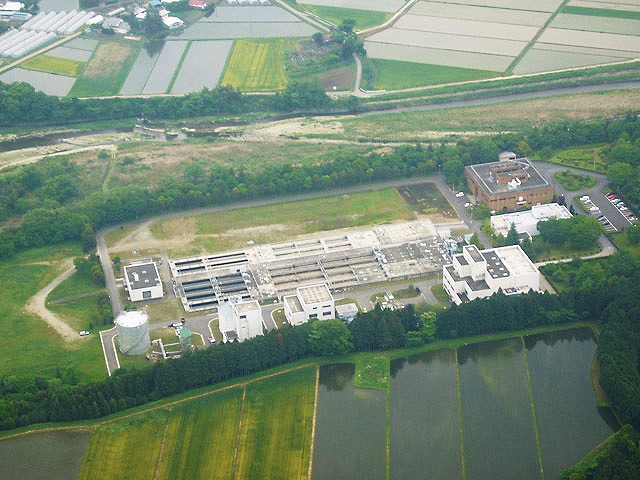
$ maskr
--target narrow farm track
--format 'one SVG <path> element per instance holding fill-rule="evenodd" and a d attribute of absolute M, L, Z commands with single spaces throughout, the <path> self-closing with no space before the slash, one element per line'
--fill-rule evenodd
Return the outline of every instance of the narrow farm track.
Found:
<path fill-rule="evenodd" d="M 313 416 L 312 425 L 312 429 L 310 447 L 309 461 L 308 472 L 308 479 L 311 480 L 312 476 L 313 464 L 313 451 L 315 443 L 316 428 L 317 414 L 318 401 L 319 379 L 319 365 L 316 368 L 316 375 L 315 394 Z"/>

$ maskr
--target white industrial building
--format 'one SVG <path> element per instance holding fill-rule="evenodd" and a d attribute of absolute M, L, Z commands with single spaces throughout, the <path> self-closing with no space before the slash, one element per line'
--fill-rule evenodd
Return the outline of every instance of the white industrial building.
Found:
<path fill-rule="evenodd" d="M 553 218 L 558 219 L 567 219 L 573 217 L 566 206 L 562 206 L 557 203 L 548 203 L 550 204 L 535 205 L 530 210 L 491 216 L 490 222 L 492 227 L 496 233 L 506 236 L 513 223 L 519 234 L 526 234 L 533 236 L 540 234 L 537 228 L 538 222 L 545 221 Z"/>
<path fill-rule="evenodd" d="M 297 287 L 296 294 L 283 297 L 285 317 L 291 325 L 299 325 L 307 322 L 311 319 L 318 319 L 325 320 L 334 318 L 335 303 L 331 292 L 326 284 Z"/>
<path fill-rule="evenodd" d="M 538 291 L 540 287 L 540 272 L 524 252 L 519 245 L 489 249 L 480 251 L 475 245 L 468 245 L 463 247 L 463 252 L 453 256 L 453 263 L 443 267 L 443 287 L 453 302 L 458 304 L 480 298 L 488 297 L 501 290 L 504 294 L 509 295 L 524 293 L 530 290 Z"/>
<path fill-rule="evenodd" d="M 159 298 L 163 297 L 163 288 L 155 262 L 142 263 L 134 264 L 124 267 L 125 280 L 131 301 L 136 302 Z"/>
<path fill-rule="evenodd" d="M 241 342 L 263 334 L 263 325 L 261 308 L 259 304 L 256 300 L 242 301 L 238 298 L 231 298 L 218 308 L 219 329 L 222 333 L 224 342 L 240 341 Z"/>

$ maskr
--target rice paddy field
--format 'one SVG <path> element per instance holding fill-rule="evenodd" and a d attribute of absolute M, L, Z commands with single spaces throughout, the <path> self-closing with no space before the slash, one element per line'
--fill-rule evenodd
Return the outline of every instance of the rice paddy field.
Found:
<path fill-rule="evenodd" d="M 202 478 L 229 479 L 258 478 L 306 478 L 309 466 L 316 385 L 316 367 L 308 367 L 218 392 L 172 406 L 164 407 L 97 427 L 92 434 L 79 479 L 108 479 L 119 478 L 131 480 L 143 479 Z"/>
<path fill-rule="evenodd" d="M 574 0 L 565 8 L 560 0 L 535 1 L 531 0 L 443 0 L 439 1 L 419 1 L 391 27 L 368 37 L 365 44 L 370 58 L 495 72 L 494 76 L 513 74 L 528 74 L 613 63 L 636 58 L 640 52 L 640 16 L 636 16 L 640 3 L 636 1 L 595 2 Z M 381 76 L 378 88 L 393 89 Z M 399 79 L 396 83 L 399 89 L 405 87 Z M 407 86 L 414 86 L 416 82 L 406 82 Z M 424 85 L 432 84 L 425 80 Z"/>
<path fill-rule="evenodd" d="M 235 41 L 229 62 L 224 74 L 221 84 L 235 87 L 245 91 L 280 90 L 287 86 L 287 80 L 282 61 L 286 39 L 263 39 L 261 40 L 239 40 Z"/>
<path fill-rule="evenodd" d="M 344 19 L 351 19 L 355 20 L 355 30 L 361 30 L 373 27 L 384 23 L 391 15 L 391 13 L 383 11 L 355 9 L 356 8 L 347 8 L 319 5 L 314 5 L 304 2 L 304 6 L 306 10 L 338 26 Z"/>

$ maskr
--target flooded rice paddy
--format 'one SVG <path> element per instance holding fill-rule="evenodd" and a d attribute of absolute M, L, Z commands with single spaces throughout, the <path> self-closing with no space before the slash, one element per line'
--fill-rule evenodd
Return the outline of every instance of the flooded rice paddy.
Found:
<path fill-rule="evenodd" d="M 429 352 L 391 361 L 391 391 L 359 389 L 353 386 L 354 367 L 350 365 L 321 366 L 313 460 L 313 479 L 346 478 L 384 478 L 387 467 L 391 479 L 454 479 L 481 480 L 498 478 L 537 479 L 556 478 L 617 429 L 618 425 L 609 409 L 598 408 L 591 381 L 590 368 L 596 349 L 595 337 L 588 328 L 467 345 L 458 349 Z"/>

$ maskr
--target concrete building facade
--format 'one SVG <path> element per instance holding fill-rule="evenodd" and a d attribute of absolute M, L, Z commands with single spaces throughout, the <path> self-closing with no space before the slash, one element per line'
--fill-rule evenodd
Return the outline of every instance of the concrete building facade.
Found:
<path fill-rule="evenodd" d="M 305 286 L 296 288 L 296 294 L 283 297 L 285 317 L 291 325 L 299 325 L 307 322 L 311 319 L 316 319 L 325 320 L 334 318 L 335 304 L 332 294 L 326 284 L 321 284 L 317 285 Z"/>
<path fill-rule="evenodd" d="M 219 329 L 222 333 L 224 342 L 238 341 L 242 342 L 263 334 L 263 325 L 261 308 L 258 302 L 254 300 L 246 301 L 239 301 L 239 299 L 233 298 L 218 308 Z"/>
<path fill-rule="evenodd" d="M 152 262 L 143 263 L 133 264 L 124 267 L 124 275 L 127 288 L 131 301 L 136 302 L 149 300 L 163 297 L 163 288 L 156 264 Z"/>
<path fill-rule="evenodd" d="M 496 233 L 506 236 L 513 223 L 519 234 L 527 234 L 532 237 L 539 234 L 537 224 L 542 221 L 546 221 L 552 218 L 559 219 L 567 219 L 573 217 L 565 206 L 554 203 L 538 205 L 533 206 L 530 210 L 491 216 L 490 222 L 492 227 Z"/>
<path fill-rule="evenodd" d="M 453 263 L 443 266 L 443 287 L 453 302 L 458 304 L 480 298 L 488 297 L 501 290 L 504 294 L 509 295 L 524 293 L 530 290 L 540 290 L 540 272 L 524 252 L 519 245 L 489 249 L 480 251 L 475 245 L 468 245 L 463 247 L 463 252 L 453 256 Z"/>
<path fill-rule="evenodd" d="M 471 194 L 475 196 L 477 202 L 487 205 L 492 211 L 501 212 L 520 210 L 539 204 L 549 203 L 552 199 L 554 193 L 551 186 L 530 162 L 527 158 L 517 159 L 514 153 L 504 152 L 501 156 L 499 161 L 490 163 L 465 166 L 465 175 Z"/>

